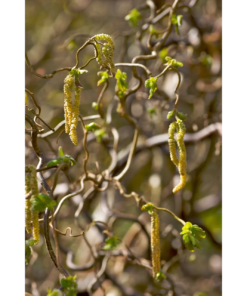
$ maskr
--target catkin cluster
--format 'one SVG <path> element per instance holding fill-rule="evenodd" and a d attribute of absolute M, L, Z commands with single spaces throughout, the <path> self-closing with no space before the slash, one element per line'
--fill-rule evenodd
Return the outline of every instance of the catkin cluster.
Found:
<path fill-rule="evenodd" d="M 102 49 L 102 53 L 101 50 L 100 46 L 97 42 L 95 45 L 97 49 L 98 57 L 97 56 L 97 61 L 99 65 L 106 68 L 110 68 L 111 73 L 114 75 L 115 73 L 115 66 L 113 62 L 113 56 L 115 47 L 112 39 L 109 35 L 105 34 L 97 34 L 99 35 L 95 35 L 92 39 L 99 41 L 106 41 L 103 46 Z"/>
<path fill-rule="evenodd" d="M 168 142 L 170 151 L 170 157 L 173 163 L 177 166 L 180 176 L 180 183 L 173 189 L 173 193 L 177 193 L 179 191 L 184 187 L 186 183 L 186 179 L 187 175 L 186 170 L 187 163 L 186 162 L 186 149 L 183 140 L 186 130 L 185 126 L 182 120 L 178 119 L 177 118 L 177 122 L 174 122 L 170 124 L 168 132 L 169 138 Z M 174 137 L 175 131 L 176 129 L 177 131 L 177 143 L 179 154 L 179 159 L 177 158 L 176 151 L 176 146 Z"/>
<path fill-rule="evenodd" d="M 151 215 L 151 246 L 152 256 L 153 274 L 154 279 L 159 271 L 160 273 L 160 247 L 159 228 L 159 217 L 157 213 L 153 210 L 152 214 Z"/>
<path fill-rule="evenodd" d="M 75 146 L 78 143 L 77 138 L 76 128 L 78 123 L 79 110 L 80 100 L 81 89 L 75 85 L 75 79 L 74 75 L 70 74 L 65 78 L 64 83 L 64 103 L 65 125 L 65 133 L 69 133 L 71 140 Z M 74 103 L 73 105 L 72 98 L 72 91 L 74 91 L 75 89 L 75 94 Z"/>
<path fill-rule="evenodd" d="M 34 199 L 35 195 L 39 193 L 38 188 L 38 186 L 36 176 L 36 169 L 34 166 L 30 165 L 26 167 L 25 172 L 26 173 L 25 178 L 25 194 L 32 192 L 32 195 L 30 199 L 26 199 L 25 202 L 25 223 L 26 231 L 30 234 L 32 233 L 34 240 L 36 240 L 36 244 L 38 243 L 39 239 L 39 219 L 38 212 L 36 211 L 32 211 L 31 208 L 31 200 Z M 31 221 L 32 221 L 33 227 L 32 229 L 31 225 Z"/>

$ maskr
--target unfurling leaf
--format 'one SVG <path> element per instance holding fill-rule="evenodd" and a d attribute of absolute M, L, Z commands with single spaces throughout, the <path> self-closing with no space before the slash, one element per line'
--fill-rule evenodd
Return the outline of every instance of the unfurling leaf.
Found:
<path fill-rule="evenodd" d="M 171 119 L 174 115 L 175 111 L 174 108 L 172 111 L 168 112 L 167 117 L 167 119 Z"/>
<path fill-rule="evenodd" d="M 188 117 L 181 112 L 177 112 L 177 117 L 181 120 L 186 120 L 187 118 Z"/>
<path fill-rule="evenodd" d="M 157 79 L 159 78 L 150 77 L 152 78 L 147 79 L 145 82 L 145 87 L 150 89 L 149 94 L 149 100 L 153 95 L 154 93 L 157 89 Z"/>
<path fill-rule="evenodd" d="M 148 203 L 144 205 L 143 205 L 141 209 L 141 210 L 146 211 L 148 211 L 150 215 L 151 214 L 153 213 L 154 205 L 152 203 Z"/>
<path fill-rule="evenodd" d="M 128 21 L 131 26 L 136 27 L 138 23 L 138 20 L 141 19 L 141 15 L 139 11 L 136 9 L 134 9 L 130 11 L 128 15 L 125 16 L 125 20 Z"/>
<path fill-rule="evenodd" d="M 87 125 L 85 125 L 85 129 L 89 132 L 93 132 L 97 130 L 101 129 L 101 126 L 94 122 L 91 123 Z"/>
<path fill-rule="evenodd" d="M 195 247 L 200 249 L 200 240 L 206 237 L 205 231 L 196 225 L 193 225 L 189 222 L 188 222 L 183 226 L 182 231 L 180 234 L 183 235 L 183 239 L 185 246 L 189 251 L 194 252 Z"/>
<path fill-rule="evenodd" d="M 127 81 L 127 74 L 125 72 L 121 72 L 121 71 L 122 70 L 118 69 L 115 75 L 115 79 L 117 80 L 116 88 L 117 92 L 118 90 L 124 93 L 128 88 Z"/>
<path fill-rule="evenodd" d="M 102 77 L 101 78 L 98 82 L 97 84 L 98 86 L 103 83 L 108 81 L 109 76 L 107 72 L 99 72 L 98 75 Z"/>

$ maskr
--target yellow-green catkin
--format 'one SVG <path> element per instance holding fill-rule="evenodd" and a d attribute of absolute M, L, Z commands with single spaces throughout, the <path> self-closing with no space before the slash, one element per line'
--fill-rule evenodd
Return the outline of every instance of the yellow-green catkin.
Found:
<path fill-rule="evenodd" d="M 176 146 L 174 137 L 175 131 L 177 128 L 178 130 L 178 126 L 177 122 L 174 122 L 170 124 L 168 131 L 169 138 L 168 141 L 170 153 L 170 157 L 173 163 L 178 167 L 179 163 L 179 161 L 176 154 Z"/>
<path fill-rule="evenodd" d="M 178 119 L 177 121 L 178 127 L 177 138 L 177 142 L 179 153 L 179 161 L 178 168 L 180 175 L 180 183 L 173 189 L 173 193 L 177 193 L 179 191 L 184 187 L 186 183 L 186 179 L 187 175 L 186 170 L 187 165 L 186 160 L 186 150 L 185 145 L 183 140 L 186 130 L 185 126 L 183 122 L 183 121 Z"/>
<path fill-rule="evenodd" d="M 114 43 L 112 39 L 109 35 L 105 34 L 97 34 L 99 35 L 95 35 L 92 39 L 94 39 L 98 41 L 106 41 L 103 46 L 102 48 L 102 52 L 101 54 L 100 45 L 96 43 L 96 45 L 98 56 L 97 61 L 101 67 L 110 68 L 111 73 L 114 75 L 115 73 L 115 66 L 113 62 L 113 56 L 115 47 Z M 103 57 L 102 55 L 103 52 Z M 104 56 L 104 61 L 103 59 Z"/>
<path fill-rule="evenodd" d="M 159 227 L 159 217 L 157 213 L 153 210 L 152 214 L 151 215 L 151 246 L 152 258 L 153 274 L 154 279 L 159 271 L 160 273 L 160 246 Z"/>
<path fill-rule="evenodd" d="M 170 152 L 170 157 L 173 163 L 177 166 L 180 176 L 180 183 L 173 189 L 173 193 L 177 193 L 179 191 L 185 186 L 186 182 L 187 175 L 186 170 L 187 165 L 186 160 L 186 150 L 185 145 L 183 140 L 186 130 L 185 126 L 182 120 L 178 119 L 177 118 L 177 122 L 174 122 L 170 124 L 168 132 L 169 136 L 169 140 L 168 140 Z M 177 143 L 179 155 L 179 159 L 177 158 L 176 151 L 176 146 L 174 138 L 175 130 L 177 130 Z"/>
<path fill-rule="evenodd" d="M 72 119 L 73 108 L 72 101 L 72 89 L 75 83 L 75 79 L 73 75 L 70 74 L 65 78 L 64 83 L 64 104 L 65 122 L 65 132 L 68 133 L 69 133 Z"/>
<path fill-rule="evenodd" d="M 81 89 L 78 87 L 76 87 L 75 90 L 75 99 L 73 109 L 71 124 L 70 129 L 70 133 L 69 133 L 71 140 L 74 144 L 75 145 L 77 145 L 78 142 L 77 137 L 76 128 L 78 124 L 79 110 L 80 103 L 80 99 Z"/>
<path fill-rule="evenodd" d="M 25 191 L 32 192 L 31 200 L 39 193 L 38 188 L 37 180 L 36 175 L 36 169 L 34 166 L 30 165 L 26 167 L 26 182 Z M 31 218 L 33 226 L 32 231 L 33 239 L 36 240 L 36 245 L 39 241 L 39 219 L 38 212 L 36 211 L 31 211 L 30 209 L 31 213 Z M 31 203 L 29 198 L 29 200 L 29 210 Z M 27 229 L 30 231 L 30 232 L 26 231 L 29 233 L 31 232 L 30 230 L 30 228 Z"/>
<path fill-rule="evenodd" d="M 26 199 L 25 200 L 25 226 L 27 233 L 31 234 L 32 233 L 31 222 L 31 205 L 30 198 Z M 25 181 L 25 195 L 29 193 L 30 191 L 30 175 L 26 168 Z"/>
<path fill-rule="evenodd" d="M 69 133 L 71 140 L 75 146 L 78 143 L 76 130 L 78 123 L 80 100 L 81 89 L 75 85 L 75 79 L 74 75 L 69 74 L 65 79 L 64 82 L 64 102 L 65 124 L 65 133 Z M 75 91 L 75 96 L 74 103 L 73 105 L 72 98 L 72 91 Z"/>

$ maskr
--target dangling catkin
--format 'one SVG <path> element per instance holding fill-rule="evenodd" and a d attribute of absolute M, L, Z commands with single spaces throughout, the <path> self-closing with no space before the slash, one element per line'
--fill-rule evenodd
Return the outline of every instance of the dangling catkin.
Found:
<path fill-rule="evenodd" d="M 185 125 L 184 125 L 183 121 L 178 119 L 177 122 L 178 125 L 177 142 L 179 153 L 179 163 L 178 168 L 180 175 L 180 183 L 173 189 L 173 193 L 176 193 L 184 187 L 186 183 L 186 165 L 187 167 L 186 158 L 186 150 L 185 145 L 183 141 L 184 136 L 186 131 Z"/>
<path fill-rule="evenodd" d="M 76 129 L 78 122 L 79 113 L 80 99 L 81 90 L 79 87 L 75 87 L 75 99 L 73 109 L 71 124 L 70 129 L 70 133 L 69 133 L 71 140 L 75 146 L 76 144 L 77 146 L 77 136 Z"/>
<path fill-rule="evenodd" d="M 64 83 L 64 104 L 65 122 L 65 132 L 68 133 L 69 133 L 70 129 L 70 124 L 71 126 L 73 108 L 72 101 L 72 94 L 71 92 L 75 82 L 74 76 L 70 74 L 65 78 Z"/>
<path fill-rule="evenodd" d="M 78 143 L 76 129 L 78 122 L 80 99 L 81 89 L 75 85 L 75 79 L 74 75 L 70 74 L 65 78 L 64 83 L 64 102 L 65 124 L 65 133 L 69 133 L 71 140 L 75 146 Z M 72 91 L 75 90 L 75 94 L 74 105 L 72 102 Z"/>
<path fill-rule="evenodd" d="M 176 154 L 176 146 L 174 136 L 175 133 L 175 129 L 178 129 L 178 126 L 177 122 L 174 122 L 170 124 L 168 132 L 169 138 L 168 142 L 169 146 L 170 153 L 170 157 L 173 163 L 178 167 L 179 161 Z"/>
<path fill-rule="evenodd" d="M 38 186 L 36 176 L 36 169 L 34 166 L 30 165 L 26 167 L 26 174 L 27 172 L 26 178 L 27 182 L 26 183 L 26 190 L 29 189 L 28 192 L 32 191 L 31 201 L 39 192 L 38 190 Z M 36 245 L 39 241 L 39 223 L 38 218 L 39 220 L 38 212 L 36 211 L 31 211 L 31 216 L 33 227 L 32 232 L 34 240 L 36 240 Z M 30 205 L 31 203 L 29 199 Z M 26 231 L 29 233 L 31 232 Z M 30 230 L 30 228 L 27 229 Z"/>
<path fill-rule="evenodd" d="M 185 186 L 187 173 L 186 172 L 186 149 L 183 140 L 186 130 L 185 126 L 182 120 L 178 119 L 177 118 L 177 122 L 174 122 L 170 124 L 168 132 L 169 136 L 169 140 L 168 140 L 170 152 L 170 157 L 172 161 L 177 167 L 179 171 L 180 177 L 180 183 L 173 189 L 173 193 L 177 193 L 179 191 Z M 176 128 L 177 130 L 177 143 L 179 155 L 179 161 L 176 154 L 176 147 L 174 138 L 175 130 Z"/>
<path fill-rule="evenodd" d="M 31 222 L 31 203 L 29 198 L 27 199 L 25 199 L 25 226 L 27 233 L 31 234 L 32 233 Z M 25 176 L 25 195 L 29 193 L 30 191 L 30 173 L 29 175 L 27 168 L 25 171 L 26 175 Z"/>
<path fill-rule="evenodd" d="M 105 34 L 99 34 L 97 35 L 96 35 L 91 38 L 92 40 L 94 39 L 98 41 L 107 41 L 107 43 L 104 43 L 103 48 L 102 46 L 102 53 L 101 53 L 100 46 L 100 45 L 96 43 L 96 47 L 98 55 L 97 61 L 101 67 L 102 66 L 108 68 L 110 68 L 111 73 L 114 75 L 115 73 L 115 66 L 113 62 L 113 56 L 115 47 L 112 39 L 109 35 Z M 103 55 L 105 60 L 103 60 L 102 55 L 103 52 Z"/>
<path fill-rule="evenodd" d="M 160 247 L 159 228 L 159 217 L 157 213 L 153 210 L 152 214 L 151 215 L 151 246 L 152 256 L 153 274 L 154 279 L 159 271 L 160 273 Z"/>

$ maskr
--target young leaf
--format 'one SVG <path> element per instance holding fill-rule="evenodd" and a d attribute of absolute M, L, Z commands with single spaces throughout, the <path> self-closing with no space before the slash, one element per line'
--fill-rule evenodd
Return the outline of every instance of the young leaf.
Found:
<path fill-rule="evenodd" d="M 113 236 L 115 237 L 110 237 L 105 240 L 106 244 L 104 247 L 101 248 L 104 250 L 113 250 L 120 242 L 117 236 Z"/>
<path fill-rule="evenodd" d="M 103 83 L 107 81 L 108 81 L 109 76 L 107 72 L 99 72 L 98 75 L 101 76 L 101 79 L 99 80 L 97 84 L 98 86 Z"/>
<path fill-rule="evenodd" d="M 61 279 L 61 283 L 62 287 L 66 289 L 71 288 L 76 288 L 77 286 L 76 279 L 76 275 L 75 277 L 69 276 L 67 278 L 63 278 Z"/>
<path fill-rule="evenodd" d="M 128 88 L 127 81 L 127 74 L 125 72 L 121 72 L 121 71 L 122 70 L 118 69 L 115 75 L 115 79 L 117 80 L 117 90 L 119 90 L 124 93 Z"/>
<path fill-rule="evenodd" d="M 186 120 L 187 118 L 188 117 L 181 112 L 177 112 L 177 117 L 181 120 Z"/>
<path fill-rule="evenodd" d="M 31 208 L 32 211 L 44 212 L 43 211 L 48 207 L 51 211 L 56 204 L 57 204 L 56 201 L 52 200 L 49 196 L 43 193 L 39 193 L 37 196 L 36 194 L 33 200 L 31 200 L 32 205 Z"/>
<path fill-rule="evenodd" d="M 164 272 L 161 271 L 157 273 L 155 278 L 157 281 L 161 281 L 167 277 L 162 273 Z"/>
<path fill-rule="evenodd" d="M 62 148 L 61 145 L 58 149 L 58 153 L 60 157 L 63 157 L 64 155 L 64 153 Z"/>
<path fill-rule="evenodd" d="M 98 108 L 98 104 L 95 102 L 92 103 L 92 108 L 94 108 L 97 112 Z"/>
<path fill-rule="evenodd" d="M 194 252 L 194 249 L 195 247 L 200 249 L 200 240 L 206 237 L 205 231 L 204 231 L 199 227 L 197 225 L 193 225 L 189 222 L 188 222 L 183 226 L 182 230 L 184 230 L 179 234 L 183 235 L 183 239 L 185 246 L 189 251 Z"/>
<path fill-rule="evenodd" d="M 101 126 L 94 122 L 91 123 L 87 125 L 85 125 L 85 129 L 90 132 L 93 132 L 100 129 L 101 127 Z"/>
<path fill-rule="evenodd" d="M 130 11 L 128 15 L 125 16 L 125 20 L 129 22 L 130 26 L 136 27 L 138 23 L 138 20 L 141 19 L 141 15 L 139 11 L 136 9 L 134 9 Z"/>
<path fill-rule="evenodd" d="M 167 117 L 167 119 L 171 119 L 174 115 L 175 111 L 173 108 L 173 110 L 168 112 Z"/>
<path fill-rule="evenodd" d="M 152 78 L 147 79 L 145 82 L 145 87 L 150 89 L 149 94 L 149 100 L 153 95 L 154 93 L 157 89 L 157 79 L 159 78 L 150 77 Z"/>
<path fill-rule="evenodd" d="M 34 244 L 38 241 L 34 240 L 29 239 L 31 240 L 26 240 L 25 243 L 25 264 L 28 265 L 30 260 L 31 254 L 31 250 L 30 246 L 34 245 Z"/>
<path fill-rule="evenodd" d="M 94 134 L 95 134 L 96 138 L 96 139 L 98 142 L 102 142 L 103 137 L 105 134 L 105 129 L 98 129 L 100 130 L 96 130 Z"/>

